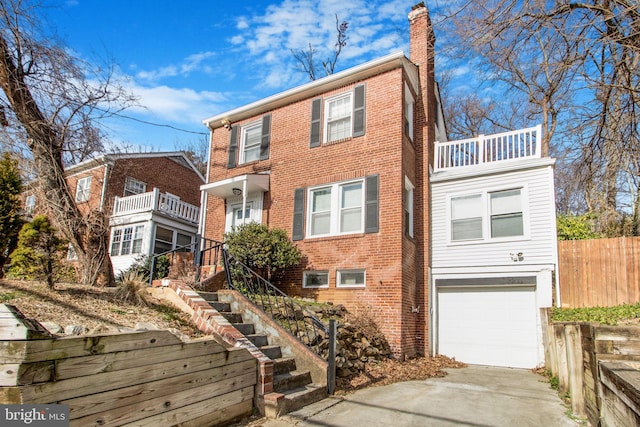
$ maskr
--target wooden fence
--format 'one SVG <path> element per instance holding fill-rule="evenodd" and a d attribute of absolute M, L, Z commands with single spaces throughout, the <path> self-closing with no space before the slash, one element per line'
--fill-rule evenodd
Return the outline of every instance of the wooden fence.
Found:
<path fill-rule="evenodd" d="M 640 237 L 623 237 L 619 238 L 609 238 L 558 242 L 559 273 L 562 307 L 579 307 L 612 306 L 626 303 L 630 304 L 640 302 Z"/>

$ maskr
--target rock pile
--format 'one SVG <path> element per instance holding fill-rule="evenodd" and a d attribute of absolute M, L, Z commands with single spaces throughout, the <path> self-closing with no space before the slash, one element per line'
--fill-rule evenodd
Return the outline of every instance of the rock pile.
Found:
<path fill-rule="evenodd" d="M 323 305 L 308 307 L 316 316 L 325 321 L 331 318 L 337 319 L 336 376 L 343 378 L 352 376 L 364 371 L 366 364 L 388 359 L 393 357 L 390 346 L 371 318 L 364 326 L 361 318 L 353 322 L 349 320 L 349 312 L 341 305 Z M 328 358 L 329 348 L 329 338 L 324 336 L 319 346 L 323 358 Z"/>

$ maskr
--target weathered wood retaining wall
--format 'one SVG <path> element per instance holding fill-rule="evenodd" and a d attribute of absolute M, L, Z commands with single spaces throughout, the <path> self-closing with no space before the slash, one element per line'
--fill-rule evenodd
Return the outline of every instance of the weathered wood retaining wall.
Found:
<path fill-rule="evenodd" d="M 165 426 L 175 425 L 194 426 L 223 424 L 252 413 L 258 363 L 246 349 L 228 349 L 211 338 L 185 342 L 169 332 L 158 330 L 108 335 L 34 339 L 3 336 L 0 342 L 0 403 L 53 403 L 70 405 L 70 426 L 103 425 L 134 425 Z"/>
<path fill-rule="evenodd" d="M 545 333 L 546 366 L 557 379 L 560 391 L 569 393 L 571 398 L 572 412 L 577 415 L 586 417 L 592 426 L 640 426 L 640 341 L 640 327 L 607 326 L 598 324 L 561 322 L 550 324 Z"/>

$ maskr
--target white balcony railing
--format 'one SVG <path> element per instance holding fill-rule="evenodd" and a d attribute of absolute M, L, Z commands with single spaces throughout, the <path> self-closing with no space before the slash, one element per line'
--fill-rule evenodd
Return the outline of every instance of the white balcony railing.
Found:
<path fill-rule="evenodd" d="M 161 192 L 156 188 L 151 192 L 144 193 L 125 197 L 115 197 L 113 211 L 113 216 L 119 216 L 150 211 L 156 211 L 164 213 L 170 216 L 197 224 L 199 220 L 199 207 L 190 204 L 180 200 L 173 196 Z"/>
<path fill-rule="evenodd" d="M 498 162 L 527 158 L 540 158 L 540 147 L 542 140 L 542 127 L 538 126 L 504 133 L 489 135 L 481 135 L 475 138 L 446 142 L 435 142 L 435 171 Z"/>

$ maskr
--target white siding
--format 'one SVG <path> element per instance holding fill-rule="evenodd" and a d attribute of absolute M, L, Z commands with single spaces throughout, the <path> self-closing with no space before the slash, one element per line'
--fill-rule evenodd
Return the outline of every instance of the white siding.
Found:
<path fill-rule="evenodd" d="M 500 266 L 519 268 L 536 265 L 552 265 L 556 263 L 555 209 L 552 165 L 547 163 L 535 168 L 501 172 L 432 182 L 432 269 L 441 269 L 467 267 L 474 268 L 488 268 Z M 525 208 L 525 228 L 526 240 L 519 237 L 507 241 L 456 243 L 450 243 L 448 237 L 449 228 L 447 207 L 450 195 L 505 189 L 511 186 L 515 188 L 524 185 L 527 198 L 522 201 Z M 522 260 L 514 262 L 509 255 L 514 252 L 523 252 Z"/>

